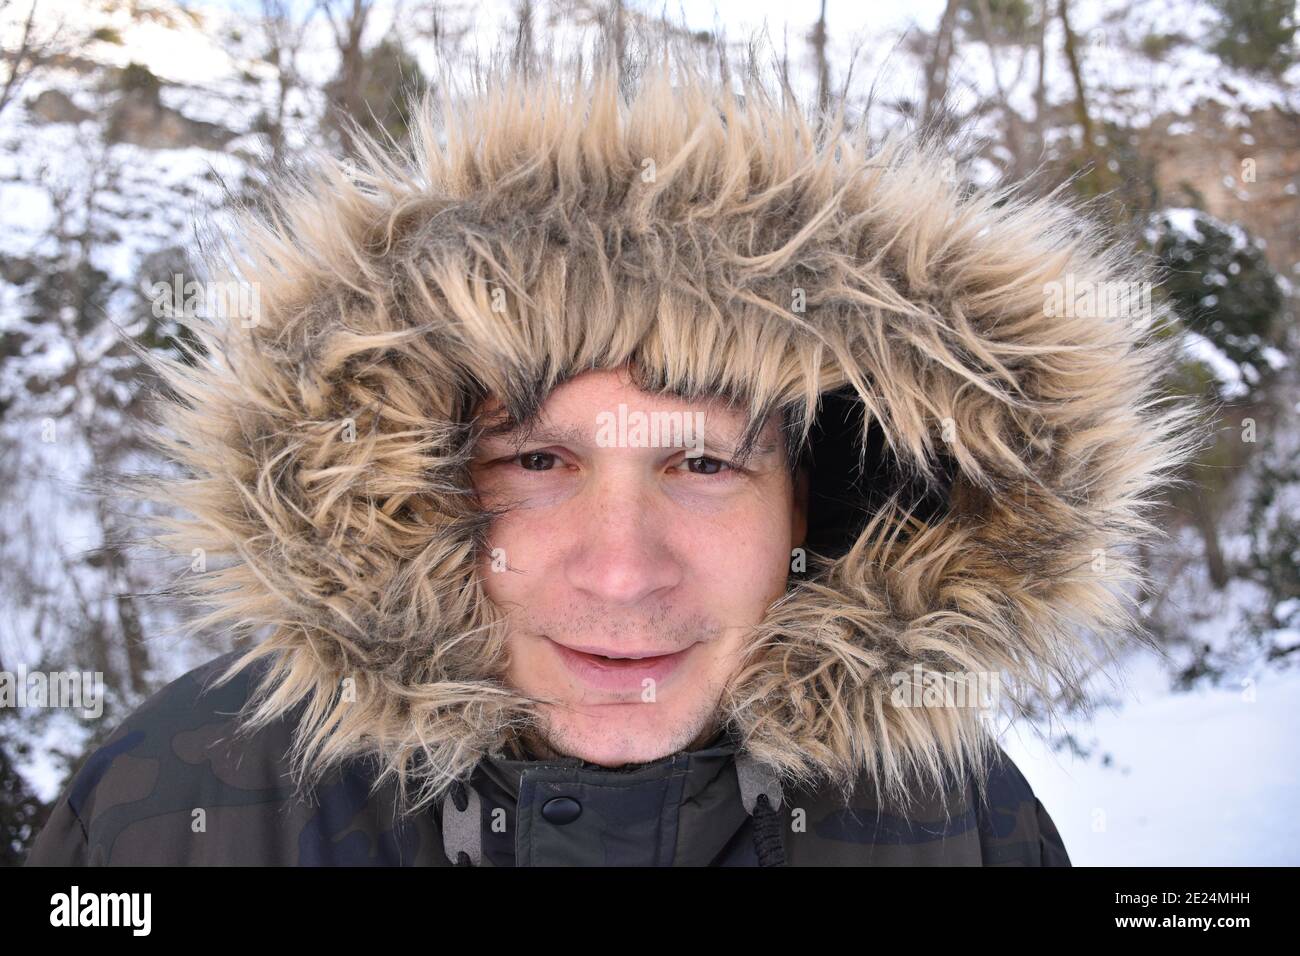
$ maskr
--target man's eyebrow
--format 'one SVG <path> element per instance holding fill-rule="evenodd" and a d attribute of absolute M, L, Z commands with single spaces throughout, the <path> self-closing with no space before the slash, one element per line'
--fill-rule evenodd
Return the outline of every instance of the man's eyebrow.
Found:
<path fill-rule="evenodd" d="M 479 440 L 504 440 L 518 447 L 532 443 L 581 445 L 592 441 L 592 435 L 580 426 L 530 422 L 517 422 L 510 420 L 501 420 L 483 427 L 479 434 Z M 748 449 L 742 446 L 746 429 L 723 428 L 714 432 L 717 436 L 711 439 L 706 417 L 705 443 L 718 452 L 732 459 L 747 460 L 754 456 L 764 456 L 776 450 L 779 443 L 758 441 L 756 434 Z"/>
<path fill-rule="evenodd" d="M 590 439 L 577 425 L 561 426 L 547 424 L 521 423 L 510 421 L 501 421 L 483 428 L 479 435 L 480 440 L 496 439 L 511 440 L 520 445 L 533 442 L 556 443 L 564 444 L 569 443 L 580 444 Z"/>

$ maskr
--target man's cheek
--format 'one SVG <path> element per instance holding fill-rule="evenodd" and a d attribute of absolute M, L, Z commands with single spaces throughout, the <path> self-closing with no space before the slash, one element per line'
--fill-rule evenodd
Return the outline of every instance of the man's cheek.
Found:
<path fill-rule="evenodd" d="M 512 584 L 519 584 L 520 572 L 533 572 L 543 569 L 548 553 L 545 542 L 555 540 L 556 531 L 547 521 L 539 521 L 536 516 L 520 511 L 510 511 L 497 518 L 489 530 L 487 538 L 486 572 Z"/>
<path fill-rule="evenodd" d="M 526 558 L 518 549 L 496 544 L 492 549 L 496 556 L 489 559 L 480 569 L 480 577 L 485 595 L 509 621 L 511 631 L 518 629 L 520 620 L 528 620 L 531 616 L 530 609 L 538 603 L 538 584 Z"/>
<path fill-rule="evenodd" d="M 789 558 L 788 530 L 771 525 L 765 514 L 738 517 L 724 526 L 708 525 L 692 531 L 687 553 L 694 555 L 691 572 L 701 579 L 725 583 L 733 593 L 743 592 L 756 584 L 760 585 L 776 576 L 783 578 Z"/>
<path fill-rule="evenodd" d="M 731 595 L 732 620 L 740 624 L 756 624 L 762 619 L 773 602 L 787 590 L 789 578 L 789 566 L 788 541 L 783 537 L 766 542 L 765 547 L 748 555 L 746 563 L 736 565 L 726 583 L 716 585 Z"/>

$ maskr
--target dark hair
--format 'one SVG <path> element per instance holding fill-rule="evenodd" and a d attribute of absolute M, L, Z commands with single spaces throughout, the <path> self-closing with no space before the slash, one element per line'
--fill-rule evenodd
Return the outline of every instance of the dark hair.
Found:
<path fill-rule="evenodd" d="M 899 505 L 925 523 L 937 519 L 947 507 L 952 463 L 945 461 L 937 478 L 930 482 L 901 468 L 889 449 L 879 424 L 864 422 L 865 406 L 850 388 L 823 393 L 806 441 L 797 444 L 792 440 L 801 430 L 794 412 L 785 413 L 782 430 L 786 445 L 786 460 L 792 476 L 798 478 L 799 469 L 805 469 L 809 475 L 807 549 L 837 559 L 850 549 L 870 519 L 893 496 L 898 495 Z"/>

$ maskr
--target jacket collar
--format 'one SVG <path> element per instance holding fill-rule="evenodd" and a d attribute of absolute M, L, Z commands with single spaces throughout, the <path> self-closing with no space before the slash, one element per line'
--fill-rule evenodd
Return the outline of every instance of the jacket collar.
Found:
<path fill-rule="evenodd" d="M 471 780 L 480 828 L 480 860 L 490 865 L 621 865 L 628 866 L 707 865 L 718 860 L 748 820 L 735 767 L 738 745 L 734 734 L 723 729 L 702 747 L 644 763 L 609 769 L 575 758 L 536 760 L 493 755 L 481 760 Z M 741 853 L 750 852 L 749 841 L 740 841 Z"/>
<path fill-rule="evenodd" d="M 689 751 L 681 751 L 658 760 L 632 764 L 611 768 L 572 757 L 536 758 L 532 756 L 514 757 L 501 753 L 486 756 L 479 764 L 480 773 L 491 778 L 512 797 L 517 799 L 523 779 L 542 771 L 565 771 L 578 772 L 591 779 L 606 781 L 608 786 L 617 786 L 619 781 L 670 772 L 674 766 L 680 766 L 683 758 L 694 758 L 694 763 L 699 764 L 715 759 L 733 756 L 740 750 L 740 744 L 733 730 L 724 727 L 719 729 L 704 745 Z"/>

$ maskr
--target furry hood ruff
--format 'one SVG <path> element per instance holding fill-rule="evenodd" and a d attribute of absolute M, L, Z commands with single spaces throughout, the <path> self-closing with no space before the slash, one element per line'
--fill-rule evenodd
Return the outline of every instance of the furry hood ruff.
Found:
<path fill-rule="evenodd" d="M 231 238 L 225 276 L 257 284 L 259 321 L 204 319 L 192 323 L 202 349 L 164 368 L 163 444 L 182 470 L 152 492 L 182 512 L 161 537 L 187 558 L 201 547 L 212 565 L 191 582 L 210 610 L 195 626 L 227 625 L 256 641 L 237 667 L 265 657 L 271 665 L 246 715 L 247 727 L 300 713 L 293 766 L 307 780 L 343 760 L 370 753 L 420 807 L 487 754 L 502 751 L 530 718 L 532 705 L 501 682 L 505 647 L 499 619 L 475 576 L 490 519 L 477 508 L 467 473 L 477 400 L 491 393 L 522 423 L 557 384 L 587 369 L 630 365 L 644 389 L 730 397 L 756 424 L 777 411 L 795 440 L 847 433 L 859 451 L 818 452 L 814 469 L 864 462 L 871 485 L 856 512 L 843 494 L 825 498 L 825 543 L 754 632 L 746 662 L 721 702 L 727 721 L 749 752 L 793 779 L 848 787 L 864 774 L 900 797 L 911 781 L 984 767 L 992 738 L 973 708 L 896 706 L 891 674 L 998 672 L 1004 698 L 1023 708 L 1077 688 L 1094 659 L 1133 626 L 1126 602 L 1137 576 L 1124 553 L 1144 533 L 1154 488 L 1183 455 L 1179 415 L 1161 408 L 1156 390 L 1170 356 L 1159 303 L 1120 317 L 1045 308 L 1045 290 L 1145 280 L 1130 251 L 1108 246 L 1095 226 L 1061 201 L 970 189 L 952 175 L 941 144 L 898 138 L 876 146 L 840 119 L 818 126 L 788 94 L 748 77 L 742 94 L 688 61 L 651 69 L 624 86 L 602 71 L 495 73 L 468 92 L 422 103 L 409 149 L 397 154 L 370 144 L 359 162 L 321 161 L 280 189 L 272 211 L 244 214 Z"/>

